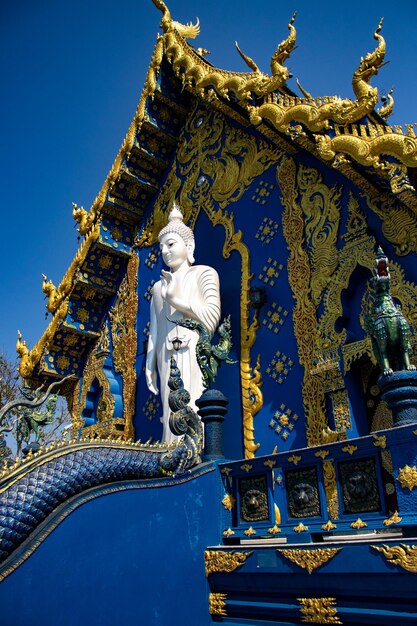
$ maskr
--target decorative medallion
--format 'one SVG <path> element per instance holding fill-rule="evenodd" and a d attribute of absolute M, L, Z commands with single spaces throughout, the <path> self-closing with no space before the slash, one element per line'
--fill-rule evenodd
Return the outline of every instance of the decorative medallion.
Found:
<path fill-rule="evenodd" d="M 265 475 L 248 478 L 241 478 L 239 481 L 240 505 L 240 516 L 243 521 L 247 522 L 264 521 L 269 519 L 268 497 L 266 476 Z"/>
<path fill-rule="evenodd" d="M 271 192 L 274 188 L 274 185 L 266 181 L 259 181 L 251 198 L 255 202 L 262 205 L 266 204 Z"/>
<path fill-rule="evenodd" d="M 325 549 L 315 549 L 311 550 L 307 549 L 278 549 L 277 551 L 285 557 L 300 567 L 307 570 L 309 574 L 326 563 L 342 550 L 342 548 L 327 548 Z"/>
<path fill-rule="evenodd" d="M 393 515 L 390 517 L 384 520 L 383 523 L 386 526 L 390 526 L 394 524 L 400 523 L 402 521 L 402 517 L 399 516 L 398 511 L 395 511 Z"/>
<path fill-rule="evenodd" d="M 297 518 L 312 517 L 321 516 L 319 493 L 319 488 L 316 467 L 312 467 L 296 470 L 289 470 L 285 472 L 288 510 L 289 516 Z"/>
<path fill-rule="evenodd" d="M 258 276 L 259 280 L 261 280 L 266 284 L 272 287 L 274 286 L 284 266 L 276 260 L 274 260 L 270 257 L 269 257 L 266 264 L 263 267 L 262 272 Z"/>
<path fill-rule="evenodd" d="M 231 573 L 243 565 L 248 557 L 253 553 L 251 552 L 225 551 L 215 550 L 217 551 L 206 550 L 204 553 L 206 577 L 213 573 L 222 572 Z"/>
<path fill-rule="evenodd" d="M 223 503 L 224 508 L 230 511 L 232 510 L 236 502 L 236 499 L 230 494 L 226 493 L 222 500 L 222 505 Z"/>
<path fill-rule="evenodd" d="M 280 384 L 284 382 L 289 374 L 293 365 L 293 361 L 280 351 L 277 351 L 274 356 L 271 360 L 266 369 L 266 373 L 275 381 Z M 289 409 L 286 409 L 291 413 L 293 412 Z M 275 415 L 276 418 L 278 412 Z"/>
<path fill-rule="evenodd" d="M 395 546 L 383 545 L 381 547 L 373 545 L 371 547 L 379 552 L 381 552 L 388 562 L 399 566 L 405 570 L 413 573 L 417 573 L 417 545 L 412 545 L 403 544 Z"/>
<path fill-rule="evenodd" d="M 372 457 L 355 461 L 339 462 L 339 466 L 340 481 L 343 495 L 344 513 L 351 514 L 379 511 L 381 507 L 375 463 L 375 459 Z"/>
<path fill-rule="evenodd" d="M 226 602 L 227 594 L 219 593 L 209 593 L 209 613 L 212 615 L 227 616 L 226 607 Z"/>
<path fill-rule="evenodd" d="M 405 467 L 398 470 L 398 475 L 397 479 L 400 483 L 403 488 L 407 488 L 411 491 L 415 487 L 417 486 L 417 470 L 416 466 L 412 466 L 406 465 Z"/>
<path fill-rule="evenodd" d="M 266 316 L 263 320 L 262 324 L 265 326 L 275 334 L 278 334 L 286 319 L 288 315 L 288 311 L 281 306 L 274 302 L 273 302 L 269 310 L 267 311 Z"/>
<path fill-rule="evenodd" d="M 161 406 L 158 397 L 153 394 L 150 394 L 142 410 L 145 415 L 149 421 L 152 421 L 157 414 Z"/>
<path fill-rule="evenodd" d="M 265 244 L 269 244 L 274 237 L 279 227 L 279 224 L 270 218 L 264 217 L 259 227 L 255 236 L 258 240 Z"/>
<path fill-rule="evenodd" d="M 335 608 L 336 602 L 336 598 L 326 597 L 328 598 L 296 598 L 301 605 L 300 609 L 302 616 L 301 622 L 315 624 L 343 624 L 337 614 L 337 609 Z"/>

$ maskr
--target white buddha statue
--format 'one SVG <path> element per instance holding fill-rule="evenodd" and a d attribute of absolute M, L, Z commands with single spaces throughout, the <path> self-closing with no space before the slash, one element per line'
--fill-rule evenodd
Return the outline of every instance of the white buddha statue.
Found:
<path fill-rule="evenodd" d="M 169 425 L 170 410 L 168 403 L 169 390 L 168 383 L 170 368 L 170 357 L 174 356 L 180 370 L 185 389 L 189 392 L 191 397 L 190 406 L 197 411 L 195 402 L 201 395 L 204 390 L 201 372 L 197 362 L 195 349 L 199 337 L 197 331 L 178 326 L 170 320 L 192 318 L 203 324 L 213 336 L 220 319 L 220 303 L 219 280 L 217 272 L 212 267 L 201 265 L 193 266 L 195 245 L 193 231 L 183 223 L 183 216 L 175 203 L 168 219 L 168 224 L 160 232 L 158 237 L 164 263 L 169 267 L 169 271 L 162 270 L 161 279 L 153 287 L 150 317 L 150 329 L 146 365 L 146 379 L 149 390 L 158 395 L 157 375 L 159 374 L 159 387 L 163 409 L 161 420 L 163 427 L 162 441 L 171 442 L 178 439 L 170 430 Z"/>

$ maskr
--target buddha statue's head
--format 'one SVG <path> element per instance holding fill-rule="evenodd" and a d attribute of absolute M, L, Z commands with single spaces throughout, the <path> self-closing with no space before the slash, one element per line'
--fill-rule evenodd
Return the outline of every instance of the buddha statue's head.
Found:
<path fill-rule="evenodd" d="M 194 261 L 194 254 L 195 244 L 193 231 L 183 223 L 183 216 L 178 206 L 174 203 L 173 208 L 169 214 L 168 223 L 160 232 L 158 237 L 164 262 L 174 271 L 187 261 L 190 266 Z"/>

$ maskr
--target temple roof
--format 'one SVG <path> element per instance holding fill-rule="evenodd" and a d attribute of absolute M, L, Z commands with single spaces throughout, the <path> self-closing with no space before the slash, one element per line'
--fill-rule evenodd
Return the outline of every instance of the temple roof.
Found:
<path fill-rule="evenodd" d="M 417 212 L 417 196 L 413 185 L 417 163 L 417 140 L 413 124 L 390 126 L 386 121 L 393 109 L 392 93 L 378 110 L 379 91 L 370 82 L 384 64 L 386 48 L 381 21 L 374 32 L 375 45 L 373 50 L 361 58 L 352 78 L 355 100 L 331 96 L 313 97 L 300 86 L 302 97 L 296 96 L 286 84 L 290 74 L 285 64 L 296 44 L 295 13 L 288 25 L 289 35 L 278 45 L 271 58 L 271 75 L 261 72 L 253 59 L 237 48 L 248 67 L 248 72 L 231 72 L 213 66 L 204 57 L 205 51 L 190 44 L 187 40 L 198 38 L 200 24 L 181 24 L 173 20 L 166 4 L 161 0 L 152 0 L 162 14 L 161 26 L 163 34 L 158 36 L 137 110 L 107 178 L 88 212 L 74 204 L 73 214 L 84 240 L 60 284 L 56 287 L 45 276 L 43 289 L 48 298 L 47 307 L 53 318 L 38 342 L 30 351 L 19 334 L 17 350 L 21 358 L 20 372 L 23 377 L 61 376 L 70 372 L 80 376 L 84 358 L 98 338 L 104 316 L 125 272 L 128 259 L 138 242 L 136 237 L 146 212 L 160 192 L 170 159 L 177 146 L 181 129 L 193 99 L 205 102 L 207 106 L 216 108 L 246 127 L 253 126 L 271 141 L 293 152 L 295 147 L 303 148 L 328 165 L 337 169 L 354 182 L 371 201 L 385 202 L 389 210 L 395 197 L 413 212 Z M 171 74 L 170 87 L 161 88 L 161 73 Z"/>

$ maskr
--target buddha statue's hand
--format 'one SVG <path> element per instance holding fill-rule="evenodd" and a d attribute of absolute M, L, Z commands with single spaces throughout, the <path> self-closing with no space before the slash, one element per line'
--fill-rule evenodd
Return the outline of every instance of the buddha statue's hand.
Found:
<path fill-rule="evenodd" d="M 180 282 L 176 279 L 175 274 L 168 271 L 162 270 L 161 273 L 161 294 L 163 299 L 176 308 L 176 303 L 181 299 L 180 295 L 181 291 L 181 287 Z"/>
<path fill-rule="evenodd" d="M 159 392 L 157 386 L 156 382 L 157 378 L 157 373 L 155 369 L 152 369 L 146 368 L 145 372 L 147 385 L 149 391 L 155 395 L 158 395 Z"/>

